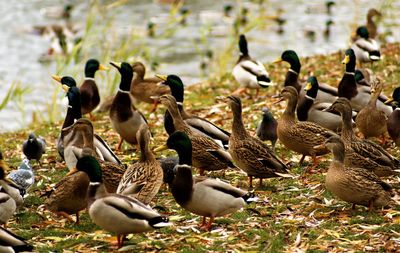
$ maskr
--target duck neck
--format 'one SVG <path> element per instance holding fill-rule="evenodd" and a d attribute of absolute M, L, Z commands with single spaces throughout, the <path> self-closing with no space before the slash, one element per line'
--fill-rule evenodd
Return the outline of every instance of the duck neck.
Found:
<path fill-rule="evenodd" d="M 290 68 L 286 75 L 284 83 L 285 88 L 287 86 L 291 86 L 297 89 L 298 92 L 300 92 L 301 87 L 298 82 L 298 73 L 291 69 Z"/>
<path fill-rule="evenodd" d="M 92 68 L 85 68 L 85 77 L 87 78 L 94 79 L 94 77 L 96 72 L 97 71 L 92 69 Z"/>
<path fill-rule="evenodd" d="M 127 75 L 121 75 L 121 79 L 119 87 L 120 91 L 125 92 L 123 91 L 128 92 L 130 91 L 131 82 L 133 77 L 133 73 L 132 75 L 125 74 Z M 136 77 L 136 74 L 135 75 Z"/>
<path fill-rule="evenodd" d="M 368 106 L 372 107 L 376 107 L 376 104 L 380 94 L 381 90 L 382 89 L 377 89 L 376 91 L 372 93 L 370 99 L 368 103 Z"/>
<path fill-rule="evenodd" d="M 149 143 L 147 139 L 146 141 L 145 138 L 140 138 L 139 143 L 140 148 L 141 152 L 140 160 L 141 162 L 148 161 L 154 161 L 155 159 L 154 155 L 151 151 L 149 147 Z"/>
<path fill-rule="evenodd" d="M 177 172 L 175 177 L 171 185 L 171 192 L 178 204 L 184 204 L 190 201 L 193 191 L 193 178 L 192 174 L 191 167 L 187 165 L 177 165 L 176 170 L 177 168 Z"/>
<path fill-rule="evenodd" d="M 108 193 L 103 183 L 97 182 L 90 182 L 87 193 L 88 201 L 88 207 L 92 206 L 91 205 L 95 200 L 100 198 L 105 197 L 109 194 Z"/>
<path fill-rule="evenodd" d="M 341 144 L 337 143 L 339 144 L 334 146 L 332 151 L 333 155 L 333 159 L 332 163 L 341 165 L 344 164 L 345 156 L 345 152 L 344 145 L 340 143 Z"/>
<path fill-rule="evenodd" d="M 297 103 L 297 98 L 293 97 L 292 97 L 288 99 L 287 106 L 283 114 L 283 116 L 284 120 L 292 122 L 295 122 L 295 111 Z"/>
<path fill-rule="evenodd" d="M 174 105 L 170 105 L 168 108 L 168 110 L 173 120 L 173 123 L 176 130 L 184 130 L 186 129 L 186 125 L 180 113 L 177 105 L 176 104 Z"/>
<path fill-rule="evenodd" d="M 242 117 L 242 112 L 241 108 L 232 108 L 233 114 L 233 121 L 232 130 L 232 134 L 239 138 L 246 137 L 248 134 L 245 129 Z"/>
<path fill-rule="evenodd" d="M 70 92 L 74 92 L 73 91 L 72 89 L 76 89 L 77 90 L 73 95 L 69 94 L 67 94 L 69 101 L 68 109 L 63 123 L 62 128 L 63 129 L 70 126 L 77 120 L 81 118 L 82 118 L 81 107 L 80 95 L 79 91 L 77 87 L 72 87 Z"/>
<path fill-rule="evenodd" d="M 349 110 L 346 110 L 341 113 L 342 115 L 342 130 L 341 135 L 344 140 L 348 140 L 351 141 L 354 137 L 354 133 L 352 127 L 352 113 L 351 109 L 347 109 Z"/>

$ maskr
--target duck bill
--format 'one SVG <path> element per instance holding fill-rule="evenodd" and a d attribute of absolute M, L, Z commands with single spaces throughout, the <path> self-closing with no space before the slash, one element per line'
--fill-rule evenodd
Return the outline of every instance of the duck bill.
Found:
<path fill-rule="evenodd" d="M 263 88 L 272 87 L 270 86 L 274 86 L 276 85 L 272 82 L 262 81 L 258 81 L 259 86 Z"/>
<path fill-rule="evenodd" d="M 60 83 L 61 83 L 61 81 L 62 77 L 57 75 L 52 75 L 52 78 L 56 81 Z"/>
<path fill-rule="evenodd" d="M 164 150 L 168 149 L 167 145 L 163 145 L 161 146 L 160 146 L 154 149 L 153 151 L 156 152 L 164 151 Z"/>
<path fill-rule="evenodd" d="M 315 150 L 322 150 L 326 149 L 326 145 L 324 144 L 319 144 L 321 145 L 317 145 L 312 148 Z"/>
<path fill-rule="evenodd" d="M 304 90 L 307 91 L 311 89 L 312 88 L 312 84 L 309 82 L 308 82 L 305 87 Z"/>
<path fill-rule="evenodd" d="M 281 57 L 279 57 L 272 62 L 273 63 L 278 63 L 283 61 Z"/>
<path fill-rule="evenodd" d="M 277 98 L 279 99 L 271 104 L 277 104 L 283 101 L 284 101 L 284 97 L 280 95 L 275 95 L 271 97 L 273 98 Z"/>
<path fill-rule="evenodd" d="M 334 112 L 334 110 L 330 107 L 324 109 L 321 111 L 326 112 Z"/>
<path fill-rule="evenodd" d="M 168 80 L 167 79 L 167 75 L 155 74 L 156 77 L 164 81 Z"/>
<path fill-rule="evenodd" d="M 395 100 L 391 97 L 390 97 L 383 103 L 386 104 L 390 104 Z"/>
<path fill-rule="evenodd" d="M 67 176 L 71 175 L 79 171 L 78 170 L 76 167 L 72 168 L 66 175 Z"/>
<path fill-rule="evenodd" d="M 111 65 L 116 68 L 119 69 L 121 69 L 121 64 L 123 63 L 119 62 L 115 62 L 111 61 L 110 64 Z"/>
<path fill-rule="evenodd" d="M 350 60 L 350 56 L 348 55 L 346 55 L 342 62 L 342 64 L 348 64 Z"/>
<path fill-rule="evenodd" d="M 98 70 L 108 71 L 110 68 L 105 66 L 106 65 L 100 64 Z"/>

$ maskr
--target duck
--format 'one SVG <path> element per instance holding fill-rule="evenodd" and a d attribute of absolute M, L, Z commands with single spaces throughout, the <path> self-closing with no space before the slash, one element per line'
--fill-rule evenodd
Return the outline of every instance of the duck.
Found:
<path fill-rule="evenodd" d="M 302 158 L 300 160 L 300 165 L 304 160 L 305 156 L 311 156 L 313 160 L 313 166 L 318 165 L 317 156 L 328 154 L 330 150 L 324 149 L 315 149 L 314 147 L 323 143 L 328 138 L 332 136 L 338 136 L 336 133 L 315 123 L 306 121 L 297 121 L 295 117 L 295 113 L 298 97 L 297 89 L 291 86 L 286 86 L 281 92 L 279 96 L 280 98 L 279 102 L 284 100 L 288 101 L 286 108 L 282 116 L 278 120 L 277 134 L 280 142 L 287 148 L 298 153 L 302 154 Z"/>
<path fill-rule="evenodd" d="M 296 52 L 292 50 L 286 50 L 272 63 L 278 63 L 283 61 L 289 63 L 290 67 L 286 75 L 284 83 L 284 87 L 290 86 L 295 87 L 299 95 L 299 103 L 303 97 L 304 99 L 305 93 L 304 88 L 305 84 L 301 82 L 298 77 L 301 69 L 301 65 L 300 61 Z M 338 93 L 337 89 L 329 85 L 320 83 L 319 88 L 316 99 L 316 102 L 322 102 L 333 103 L 337 97 Z"/>
<path fill-rule="evenodd" d="M 389 135 L 392 139 L 398 148 L 399 146 L 400 148 L 400 87 L 394 89 L 391 99 L 389 97 L 385 103 L 391 105 L 395 108 L 387 120 L 387 130 Z"/>
<path fill-rule="evenodd" d="M 148 146 L 151 138 L 151 134 L 148 126 L 142 123 L 137 133 L 137 138 L 141 153 L 140 159 L 126 170 L 122 177 L 118 186 L 117 193 L 124 195 L 131 195 L 144 204 L 148 205 L 158 192 L 163 182 L 163 171 L 161 167 L 160 162 L 156 160 L 154 155 Z"/>
<path fill-rule="evenodd" d="M 91 112 L 100 104 L 100 96 L 99 92 L 98 87 L 95 80 L 95 73 L 99 70 L 109 70 L 109 68 L 104 65 L 99 63 L 98 59 L 89 59 L 85 65 L 85 77 L 84 81 L 79 88 L 81 96 L 81 107 L 82 115 L 89 114 L 90 119 L 93 120 L 95 119 Z"/>
<path fill-rule="evenodd" d="M 268 108 L 264 107 L 262 110 L 263 114 L 262 115 L 262 120 L 258 123 L 256 131 L 256 134 L 260 140 L 265 141 L 270 141 L 271 143 L 272 149 L 275 153 L 275 147 L 277 139 L 277 122 L 270 110 Z"/>
<path fill-rule="evenodd" d="M 187 125 L 189 125 L 190 129 L 198 134 L 210 137 L 220 143 L 224 147 L 228 145 L 230 133 L 223 129 L 217 126 L 204 118 L 188 113 L 185 109 L 183 105 L 184 97 L 184 86 L 182 81 L 179 76 L 173 75 L 156 75 L 164 81 L 160 84 L 169 86 L 171 91 L 171 95 L 176 99 L 178 106 L 179 111 L 181 116 Z M 176 130 L 174 126 L 173 120 L 168 110 L 164 114 L 164 127 L 169 136 Z"/>
<path fill-rule="evenodd" d="M 33 250 L 33 246 L 29 245 L 25 240 L 25 239 L 19 236 L 4 228 L 0 227 L 0 252 L 32 252 Z"/>
<path fill-rule="evenodd" d="M 183 120 L 181 115 L 180 115 L 177 103 L 175 99 L 172 95 L 164 95 L 160 97 L 160 102 L 165 106 L 166 106 L 173 120 L 174 128 L 175 126 L 176 131 L 182 131 L 186 133 L 191 140 L 193 147 L 193 165 L 200 170 L 200 173 L 202 176 L 205 170 L 210 171 L 225 169 L 229 168 L 227 167 L 235 168 L 232 162 L 232 158 L 228 152 L 224 148 L 219 145 L 212 139 L 206 136 L 197 133 L 192 130 L 187 123 Z M 167 146 L 163 145 L 155 149 L 156 152 L 161 151 L 167 149 Z"/>
<path fill-rule="evenodd" d="M 8 178 L 7 178 L 5 173 L 10 170 L 7 164 L 4 160 L 4 158 L 2 153 L 0 150 L 0 173 L 2 173 L 0 176 L 0 188 L 1 188 L 0 192 L 4 193 L 11 197 L 14 201 L 15 206 L 18 208 L 22 206 L 24 202 L 24 200 L 21 194 L 21 188 L 16 184 Z"/>
<path fill-rule="evenodd" d="M 135 233 L 141 233 L 171 225 L 167 216 L 162 216 L 148 206 L 142 203 L 133 197 L 117 194 L 112 194 L 108 193 L 103 183 L 100 165 L 95 157 L 91 156 L 84 156 L 77 161 L 77 171 L 85 173 L 89 177 L 90 181 L 89 187 L 87 191 L 87 207 L 89 215 L 92 221 L 103 229 L 110 232 L 117 234 L 117 238 L 118 248 L 122 247 L 124 238 L 126 234 Z"/>
<path fill-rule="evenodd" d="M 111 62 L 109 63 L 119 71 L 121 75 L 121 79 L 118 91 L 113 100 L 110 110 L 109 114 L 113 128 L 120 135 L 120 140 L 115 150 L 120 150 L 122 144 L 124 140 L 130 144 L 133 145 L 137 144 L 136 134 L 141 124 L 147 124 L 147 121 L 142 113 L 134 107 L 130 93 L 130 88 L 132 80 L 133 74 L 133 68 L 129 63 L 125 62 Z"/>
<path fill-rule="evenodd" d="M 46 142 L 44 138 L 39 136 L 40 137 L 36 137 L 36 136 L 33 132 L 29 134 L 28 139 L 24 141 L 22 145 L 22 149 L 23 153 L 27 159 L 31 160 L 35 160 L 39 163 L 42 156 L 45 152 L 46 146 Z"/>
<path fill-rule="evenodd" d="M 175 200 L 181 207 L 190 212 L 198 215 L 203 216 L 201 227 L 205 227 L 207 230 L 211 230 L 213 221 L 217 217 L 232 213 L 258 200 L 253 191 L 247 192 L 241 189 L 235 187 L 218 179 L 215 179 L 202 176 L 193 176 L 192 169 L 192 143 L 188 135 L 181 131 L 177 131 L 168 137 L 166 146 L 170 149 L 174 150 L 178 153 L 179 159 L 179 164 L 174 167 L 175 174 L 170 186 L 171 192 Z M 210 218 L 206 225 L 206 217 Z"/>
<path fill-rule="evenodd" d="M 400 161 L 394 157 L 379 145 L 369 140 L 361 140 L 354 134 L 351 122 L 352 117 L 351 113 L 352 109 L 349 100 L 343 97 L 339 97 L 329 108 L 325 109 L 328 111 L 335 111 L 341 114 L 343 128 L 342 126 L 341 137 L 346 147 L 345 154 L 346 152 L 345 162 L 346 166 L 356 167 L 360 167 L 371 171 L 380 177 L 395 175 L 400 168 Z"/>
<path fill-rule="evenodd" d="M 242 118 L 242 105 L 239 97 L 233 95 L 227 97 L 227 101 L 233 113 L 232 133 L 229 142 L 229 152 L 236 166 L 246 172 L 249 178 L 249 186 L 252 187 L 252 181 L 253 177 L 260 178 L 260 185 L 262 185 L 262 178 L 281 177 L 293 177 L 288 174 L 287 167 L 283 162 L 279 160 L 271 149 L 259 139 L 252 136 L 246 131 Z"/>
<path fill-rule="evenodd" d="M 9 219 L 13 216 L 17 208 L 17 206 L 16 202 L 13 197 L 9 195 L 4 187 L 5 185 L 7 189 L 7 187 L 8 182 L 6 178 L 5 177 L 5 172 L 3 167 L 3 160 L 0 160 L 0 162 L 2 166 L 0 166 L 0 210 L 2 210 L 0 213 L 0 224 L 6 224 Z"/>
<path fill-rule="evenodd" d="M 117 189 L 120 181 L 126 170 L 125 164 L 117 164 L 109 161 L 105 161 L 100 152 L 96 152 L 94 141 L 94 131 L 93 126 L 90 120 L 83 118 L 76 121 L 73 125 L 63 131 L 70 132 L 65 134 L 64 142 L 67 144 L 64 150 L 64 155 L 67 166 L 71 173 L 71 171 L 75 170 L 77 160 L 82 156 L 86 149 L 86 153 L 89 152 L 98 158 L 101 166 L 103 178 L 105 186 L 110 193 L 114 193 Z"/>
<path fill-rule="evenodd" d="M 76 85 L 74 78 L 67 76 L 60 77 L 62 76 L 53 75 L 52 78 L 60 84 L 65 92 L 68 99 L 68 107 L 66 115 L 61 129 L 61 133 L 57 141 L 57 150 L 60 156 L 64 159 L 64 148 L 73 144 L 69 141 L 63 141 L 67 133 L 70 133 L 71 127 L 76 121 L 82 118 L 80 92 Z M 110 148 L 106 142 L 98 135 L 94 133 L 93 140 L 96 151 L 97 154 L 104 160 L 118 165 L 122 164 L 118 157 L 114 153 Z M 84 140 L 78 138 L 78 139 L 73 136 L 69 136 L 66 140 L 75 140 L 81 142 Z"/>
<path fill-rule="evenodd" d="M 296 112 L 297 112 L 297 117 L 299 121 L 306 121 L 313 122 L 321 126 L 331 130 L 335 132 L 340 132 L 342 125 L 341 117 L 338 113 L 324 111 L 324 109 L 328 108 L 332 103 L 320 102 L 315 102 L 317 95 L 319 91 L 319 84 L 317 78 L 314 76 L 310 76 L 307 81 L 307 85 L 303 88 L 306 92 L 304 99 L 300 102 L 298 104 Z M 353 113 L 354 117 L 356 114 L 354 111 Z"/>
<path fill-rule="evenodd" d="M 176 165 L 179 164 L 179 157 L 177 156 L 168 156 L 170 157 L 166 157 L 159 159 L 163 172 L 163 181 L 164 183 L 169 185 L 173 180 L 174 176 L 174 172 L 173 170 Z"/>
<path fill-rule="evenodd" d="M 355 122 L 358 129 L 363 134 L 364 138 L 376 137 L 384 135 L 387 131 L 387 117 L 384 112 L 377 109 L 376 104 L 379 96 L 382 90 L 382 84 L 379 79 L 375 79 L 371 85 L 371 95 L 370 100 L 366 107 L 363 108 L 357 115 Z"/>
<path fill-rule="evenodd" d="M 362 85 L 357 85 L 355 79 L 355 75 L 356 57 L 353 49 L 350 48 L 345 51 L 345 57 L 342 62 L 345 66 L 345 72 L 338 86 L 338 97 L 345 97 L 350 101 L 352 109 L 357 112 L 358 112 L 367 105 L 370 99 L 370 87 Z M 393 110 L 391 107 L 384 104 L 385 100 L 381 101 L 381 96 L 377 103 L 377 108 L 382 111 L 384 111 L 386 116 L 389 116 Z"/>
<path fill-rule="evenodd" d="M 367 21 L 366 26 L 368 30 L 369 36 L 370 38 L 375 39 L 377 35 L 377 26 L 375 23 L 374 18 L 375 16 L 380 17 L 382 16 L 381 12 L 380 12 L 374 8 L 372 8 L 368 10 L 367 17 Z"/>
<path fill-rule="evenodd" d="M 31 166 L 30 163 L 29 159 L 25 158 L 26 159 L 23 159 L 20 165 L 17 170 L 15 170 L 11 171 L 8 175 L 8 177 L 13 183 L 19 187 L 21 196 L 24 197 L 26 193 L 34 183 L 35 181 L 35 176 Z"/>
<path fill-rule="evenodd" d="M 133 76 L 130 89 L 130 92 L 134 99 L 141 102 L 150 103 L 153 105 L 150 111 L 151 113 L 155 111 L 159 102 L 158 97 L 165 94 L 170 94 L 170 88 L 167 86 L 162 86 L 157 84 L 163 81 L 159 77 L 151 78 L 144 78 L 146 70 L 144 64 L 141 62 L 135 62 L 132 64 L 133 72 Z"/>
<path fill-rule="evenodd" d="M 379 61 L 381 59 L 381 55 L 379 46 L 377 42 L 373 39 L 369 37 L 368 29 L 364 26 L 359 26 L 356 31 L 357 37 L 356 41 L 352 44 L 351 48 L 353 49 L 357 60 L 360 64 L 361 67 L 363 63 Z"/>
<path fill-rule="evenodd" d="M 325 178 L 325 184 L 326 188 L 340 199 L 353 204 L 353 210 L 357 204 L 368 207 L 371 212 L 374 207 L 379 208 L 384 207 L 390 202 L 390 192 L 392 188 L 390 184 L 384 182 L 376 175 L 372 172 L 360 167 L 347 166 L 344 161 L 345 159 L 345 145 L 340 137 L 334 136 L 327 139 L 323 145 L 331 151 L 333 155 L 333 160 L 332 160 Z"/>
<path fill-rule="evenodd" d="M 241 87 L 234 92 L 234 94 L 240 94 L 247 91 L 245 89 L 256 89 L 256 98 L 259 92 L 259 87 L 266 88 L 273 85 L 270 78 L 268 73 L 262 63 L 251 58 L 249 54 L 246 37 L 242 33 L 239 38 L 239 44 L 240 56 L 233 69 L 232 74 Z"/>

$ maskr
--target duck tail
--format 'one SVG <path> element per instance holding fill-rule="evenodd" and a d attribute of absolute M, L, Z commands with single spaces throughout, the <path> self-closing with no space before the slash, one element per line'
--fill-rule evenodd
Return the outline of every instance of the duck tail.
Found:
<path fill-rule="evenodd" d="M 148 221 L 150 226 L 157 229 L 159 228 L 166 227 L 171 225 L 171 223 L 169 223 L 169 221 L 168 217 L 162 216 L 158 216 L 153 218 L 149 220 Z"/>
<path fill-rule="evenodd" d="M 256 196 L 255 195 L 254 191 L 250 191 L 243 196 L 242 197 L 247 204 L 249 204 L 253 202 L 255 202 L 259 200 L 260 199 Z"/>
<path fill-rule="evenodd" d="M 33 250 L 33 246 L 29 245 L 30 244 L 26 244 L 24 245 L 12 246 L 12 247 L 15 253 L 16 252 L 31 252 Z"/>

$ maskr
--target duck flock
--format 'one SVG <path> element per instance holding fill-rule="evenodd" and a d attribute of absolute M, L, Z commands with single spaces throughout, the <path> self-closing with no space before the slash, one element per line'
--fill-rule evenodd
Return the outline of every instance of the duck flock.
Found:
<path fill-rule="evenodd" d="M 305 84 L 299 80 L 301 64 L 296 52 L 287 49 L 276 62 L 284 61 L 290 64 L 284 83 L 284 87 L 276 97 L 276 103 L 287 101 L 286 108 L 276 121 L 269 108 L 263 109 L 263 117 L 256 130 L 257 136 L 252 136 L 243 124 L 241 95 L 255 89 L 257 97 L 259 90 L 274 85 L 263 64 L 250 57 L 245 35 L 240 35 L 238 42 L 240 56 L 231 74 L 241 86 L 224 100 L 233 113 L 232 129 L 226 129 L 185 110 L 183 81 L 176 75 L 157 75 L 153 78 L 145 78 L 145 66 L 141 63 L 109 62 L 121 74 L 118 90 L 107 106 L 112 127 L 121 139 L 114 150 L 120 150 L 124 141 L 133 146 L 141 157 L 129 166 L 124 165 L 101 137 L 97 135 L 92 123 L 96 120 L 93 111 L 100 105 L 100 95 L 95 79 L 95 72 L 109 68 L 94 59 L 88 60 L 85 67 L 85 81 L 78 87 L 72 76 L 52 76 L 60 84 L 68 97 L 68 109 L 57 141 L 57 151 L 70 171 L 44 196 L 46 209 L 79 224 L 79 213 L 86 209 L 92 221 L 106 231 L 117 235 L 117 246 L 122 247 L 126 234 L 146 232 L 171 225 L 168 218 L 151 208 L 154 199 L 163 183 L 167 183 L 174 199 L 182 208 L 203 218 L 200 227 L 210 231 L 215 218 L 236 212 L 251 203 L 259 200 L 253 189 L 253 178 L 261 180 L 274 177 L 292 178 L 290 166 L 284 163 L 275 151 L 277 139 L 286 149 L 302 155 L 300 165 L 308 155 L 312 160 L 311 170 L 319 164 L 318 158 L 329 153 L 334 154 L 325 179 L 325 187 L 338 198 L 353 204 L 368 207 L 370 211 L 390 205 L 393 187 L 380 178 L 399 174 L 400 161 L 383 148 L 387 132 L 396 145 L 400 146 L 400 112 L 398 108 L 400 100 L 400 88 L 395 89 L 389 98 L 381 94 L 383 84 L 372 71 L 360 66 L 381 60 L 379 47 L 371 34 L 377 34 L 364 26 L 356 29 L 357 37 L 351 47 L 345 51 L 343 76 L 337 88 L 318 82 L 317 76 L 310 76 Z M 23 145 L 23 152 L 26 156 L 18 170 L 10 171 L 0 152 L 0 223 L 5 225 L 0 231 L 0 252 L 30 251 L 34 248 L 21 238 L 5 228 L 6 223 L 24 203 L 23 197 L 34 183 L 34 173 L 30 164 L 33 159 L 39 162 L 46 148 L 45 140 L 31 133 Z M 166 109 L 164 120 L 165 135 L 169 137 L 164 145 L 151 150 L 150 145 L 152 138 L 151 129 L 144 115 L 133 105 L 137 102 L 151 103 L 154 112 L 160 102 Z M 249 190 L 244 190 L 233 186 L 228 182 L 206 176 L 206 172 L 233 169 L 244 171 L 249 179 Z M 159 159 L 156 154 L 166 149 L 176 150 L 177 156 Z M 381 138 L 381 143 L 370 141 L 370 137 Z M 264 141 L 270 141 L 272 145 L 267 145 Z M 360 69 L 355 69 L 358 61 Z M 75 221 L 70 215 L 76 215 Z"/>

